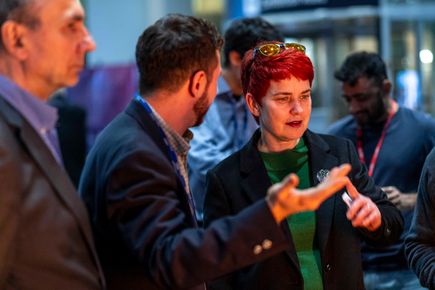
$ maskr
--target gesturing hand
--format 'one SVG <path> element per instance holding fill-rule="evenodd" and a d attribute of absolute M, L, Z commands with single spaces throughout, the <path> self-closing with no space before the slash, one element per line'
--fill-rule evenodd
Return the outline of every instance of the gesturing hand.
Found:
<path fill-rule="evenodd" d="M 317 186 L 302 190 L 296 188 L 299 182 L 299 178 L 294 174 L 290 174 L 280 182 L 275 184 L 269 188 L 266 200 L 270 208 L 275 219 L 279 223 L 289 215 L 305 211 L 309 211 L 317 209 L 324 200 L 328 198 L 336 192 L 343 188 L 346 184 L 350 182 L 346 175 L 348 174 L 351 169 L 350 164 L 344 164 L 339 167 L 335 167 L 330 171 L 329 176 L 320 183 Z"/>
<path fill-rule="evenodd" d="M 347 190 L 353 201 L 352 201 L 346 215 L 349 220 L 351 221 L 353 226 L 356 227 L 365 228 L 370 231 L 374 231 L 380 227 L 382 221 L 380 212 L 378 208 L 374 202 L 369 198 L 365 196 L 360 194 L 350 181 L 347 185 Z"/>

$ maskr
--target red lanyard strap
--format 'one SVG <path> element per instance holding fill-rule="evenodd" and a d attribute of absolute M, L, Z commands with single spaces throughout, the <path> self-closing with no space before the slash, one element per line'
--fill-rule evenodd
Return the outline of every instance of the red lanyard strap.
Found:
<path fill-rule="evenodd" d="M 392 111 L 389 115 L 387 120 L 385 124 L 380 138 L 377 144 L 369 165 L 368 175 L 372 177 L 374 170 L 378 157 L 381 148 L 383 144 L 386 133 L 387 130 L 395 113 L 394 109 Z M 362 131 L 361 127 L 358 127 L 357 132 L 357 149 L 360 161 L 364 164 L 366 163 L 365 160 L 363 148 L 362 137 Z"/>

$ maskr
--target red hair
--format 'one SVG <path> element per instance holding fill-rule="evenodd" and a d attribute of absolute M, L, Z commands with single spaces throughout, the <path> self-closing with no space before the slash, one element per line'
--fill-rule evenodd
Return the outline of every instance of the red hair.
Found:
<path fill-rule="evenodd" d="M 314 76 L 314 69 L 311 60 L 305 54 L 305 53 L 292 48 L 289 48 L 282 51 L 278 54 L 274 56 L 263 56 L 260 52 L 256 52 L 254 59 L 254 49 L 247 51 L 244 56 L 242 63 L 242 84 L 244 94 L 251 93 L 257 102 L 260 104 L 268 89 L 272 80 L 277 81 L 287 79 L 294 77 L 300 80 L 308 80 L 311 87 Z"/>

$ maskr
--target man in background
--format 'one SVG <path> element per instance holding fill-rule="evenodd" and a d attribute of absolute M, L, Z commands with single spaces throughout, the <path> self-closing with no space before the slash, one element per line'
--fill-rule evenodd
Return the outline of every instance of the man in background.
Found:
<path fill-rule="evenodd" d="M 222 76 L 218 79 L 218 88 L 219 92 L 204 118 L 204 122 L 199 126 L 192 129 L 194 137 L 190 143 L 191 147 L 188 156 L 188 163 L 190 183 L 195 203 L 198 219 L 202 221 L 203 215 L 203 207 L 206 184 L 206 175 L 208 171 L 228 156 L 238 150 L 247 143 L 253 133 L 258 126 L 248 109 L 243 94 L 241 79 L 241 63 L 245 52 L 252 48 L 261 41 L 283 41 L 283 36 L 272 24 L 259 17 L 242 19 L 233 21 L 226 31 L 224 37 Z"/>
<path fill-rule="evenodd" d="M 55 127 L 57 110 L 45 103 L 57 89 L 77 84 L 87 53 L 95 49 L 95 44 L 84 25 L 84 12 L 79 0 L 0 0 L 0 7 L 0 276 L 0 289 L 104 289 L 104 279 L 98 261 L 86 210 L 63 167 Z"/>
<path fill-rule="evenodd" d="M 352 140 L 356 146 L 360 160 L 367 165 L 369 173 L 374 179 L 375 183 L 387 193 L 388 197 L 402 212 L 405 222 L 405 228 L 400 241 L 391 246 L 382 248 L 367 244 L 363 245 L 363 266 L 365 273 L 364 281 L 367 289 L 420 289 L 417 277 L 408 269 L 404 254 L 404 237 L 409 228 L 416 199 L 419 179 L 425 159 L 435 143 L 435 121 L 427 115 L 399 106 L 391 97 L 392 83 L 388 80 L 386 66 L 380 56 L 374 53 L 358 52 L 348 56 L 335 76 L 342 84 L 343 97 L 347 104 L 350 114 L 332 125 L 329 129 L 329 133 Z"/>

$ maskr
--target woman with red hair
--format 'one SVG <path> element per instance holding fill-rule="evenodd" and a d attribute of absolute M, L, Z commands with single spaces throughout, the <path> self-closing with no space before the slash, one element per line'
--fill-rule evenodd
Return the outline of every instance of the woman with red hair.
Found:
<path fill-rule="evenodd" d="M 313 66 L 302 45 L 293 43 L 270 42 L 261 44 L 246 53 L 242 65 L 242 84 L 248 107 L 260 126 L 246 146 L 223 161 L 208 174 L 207 190 L 204 214 L 206 226 L 219 217 L 234 215 L 264 196 L 269 186 L 280 181 L 290 172 L 299 176 L 299 188 L 305 189 L 316 185 L 326 177 L 332 168 L 347 162 L 353 167 L 349 177 L 353 185 L 329 198 L 317 210 L 304 212 L 289 216 L 280 226 L 288 238 L 288 244 L 279 255 L 272 255 L 267 259 L 224 277 L 210 285 L 210 289 L 268 289 L 325 289 L 348 290 L 364 289 L 360 250 L 360 239 L 376 244 L 383 245 L 396 241 L 402 232 L 403 221 L 399 211 L 388 201 L 385 194 L 374 183 L 361 163 L 351 142 L 331 136 L 313 133 L 308 128 L 311 111 L 311 88 L 314 76 Z M 255 241 L 246 241 L 246 247 L 253 247 L 252 256 L 266 252 L 274 242 L 266 239 L 259 247 Z"/>

